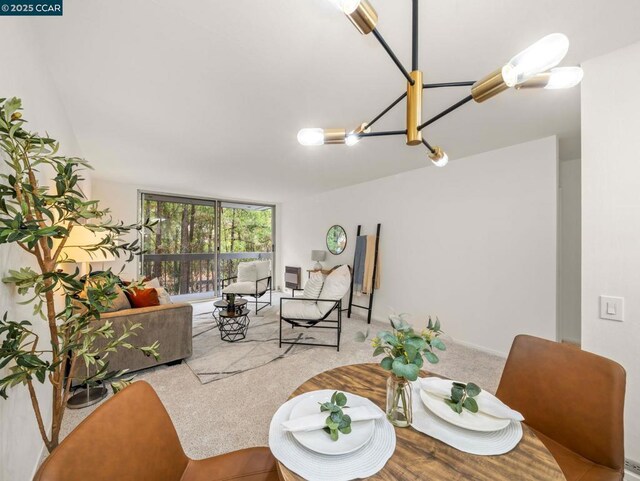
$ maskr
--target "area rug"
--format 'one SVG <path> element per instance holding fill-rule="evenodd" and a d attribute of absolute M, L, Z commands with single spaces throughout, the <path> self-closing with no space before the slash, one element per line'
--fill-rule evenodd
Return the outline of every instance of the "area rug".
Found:
<path fill-rule="evenodd" d="M 278 307 L 274 306 L 264 308 L 256 315 L 254 311 L 249 313 L 250 322 L 245 339 L 237 342 L 228 342 L 221 340 L 220 333 L 212 314 L 213 304 L 194 309 L 193 334 L 193 355 L 185 361 L 201 383 L 205 384 L 249 371 L 279 360 L 308 350 L 312 346 L 292 345 L 285 345 L 279 348 L 279 324 Z M 301 340 L 318 340 L 316 336 L 307 332 L 298 331 L 286 336 Z"/>

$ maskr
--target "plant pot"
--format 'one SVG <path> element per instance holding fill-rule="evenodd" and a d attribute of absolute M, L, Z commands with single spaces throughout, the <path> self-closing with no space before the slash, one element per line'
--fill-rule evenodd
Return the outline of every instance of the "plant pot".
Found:
<path fill-rule="evenodd" d="M 386 411 L 387 417 L 392 424 L 397 427 L 409 427 L 412 422 L 412 392 L 411 383 L 406 379 L 391 375 L 387 381 L 387 394 Z"/>

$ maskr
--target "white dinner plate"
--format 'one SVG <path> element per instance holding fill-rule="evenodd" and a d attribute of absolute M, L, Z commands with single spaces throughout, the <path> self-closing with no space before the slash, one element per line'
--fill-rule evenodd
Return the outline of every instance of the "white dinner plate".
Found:
<path fill-rule="evenodd" d="M 345 435 L 341 433 L 337 441 L 332 441 L 329 435 L 323 430 L 291 433 L 298 442 L 305 447 L 317 453 L 328 455 L 341 455 L 351 453 L 363 447 L 373 436 L 375 424 L 375 420 L 352 422 L 352 433 Z M 293 419 L 319 413 L 320 403 L 329 402 L 332 396 L 325 391 L 313 394 L 300 400 L 292 409 L 289 419 Z M 352 407 L 366 406 L 367 404 L 361 397 L 352 394 L 346 393 L 347 399 L 347 406 Z"/>
<path fill-rule="evenodd" d="M 473 431 L 488 432 L 499 431 L 509 426 L 511 420 L 497 418 L 481 412 L 473 413 L 465 409 L 459 414 L 451 409 L 451 407 L 445 403 L 443 399 L 428 393 L 420 388 L 420 397 L 425 406 L 433 413 L 442 419 L 456 426 Z"/>

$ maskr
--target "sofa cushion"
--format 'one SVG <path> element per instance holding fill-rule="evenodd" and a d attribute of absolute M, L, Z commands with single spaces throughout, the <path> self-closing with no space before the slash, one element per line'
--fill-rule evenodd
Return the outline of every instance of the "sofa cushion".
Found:
<path fill-rule="evenodd" d="M 131 308 L 130 302 L 127 296 L 123 290 L 119 285 L 114 285 L 114 293 L 116 294 L 116 298 L 112 302 L 106 312 L 113 312 L 125 309 Z"/>
<path fill-rule="evenodd" d="M 283 300 L 281 315 L 282 318 L 287 319 L 300 319 L 319 320 L 322 316 L 318 305 L 315 301 L 293 300 L 287 301 Z"/>
<path fill-rule="evenodd" d="M 118 283 L 113 285 L 112 291 L 115 297 L 108 305 L 105 303 L 100 310 L 103 312 L 113 312 L 131 308 L 131 305 L 126 294 L 125 293 Z M 87 298 L 87 289 L 98 288 L 106 283 L 108 280 L 104 271 L 99 273 L 93 273 L 89 280 L 84 280 L 82 281 L 86 288 L 86 289 L 79 293 L 78 297 L 85 299 Z M 76 303 L 76 308 L 82 310 L 85 308 Z M 110 274 L 111 277 L 116 279 L 117 282 L 120 282 L 118 278 Z"/>
<path fill-rule="evenodd" d="M 156 306 L 160 305 L 158 294 L 155 288 L 148 288 L 144 289 L 133 289 L 127 292 L 127 296 L 133 308 L 139 308 Z"/>
<path fill-rule="evenodd" d="M 343 265 L 333 271 L 326 278 L 320 295 L 320 299 L 332 299 L 337 301 L 343 298 L 349 291 L 351 280 L 351 273 L 347 265 Z M 330 302 L 325 302 L 319 301 L 318 306 L 323 316 L 327 314 L 335 304 Z"/>
<path fill-rule="evenodd" d="M 255 281 L 249 281 L 245 282 L 238 282 L 231 284 L 223 289 L 222 293 L 226 294 L 231 293 L 231 294 L 252 295 L 256 295 L 256 285 Z"/>

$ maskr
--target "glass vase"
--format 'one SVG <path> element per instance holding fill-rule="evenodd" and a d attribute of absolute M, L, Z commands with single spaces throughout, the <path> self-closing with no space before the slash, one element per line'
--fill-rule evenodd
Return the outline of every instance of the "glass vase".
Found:
<path fill-rule="evenodd" d="M 406 379 L 391 375 L 387 381 L 387 394 L 386 411 L 387 417 L 392 424 L 397 427 L 407 427 L 411 425 L 412 421 L 412 394 L 411 383 Z"/>

